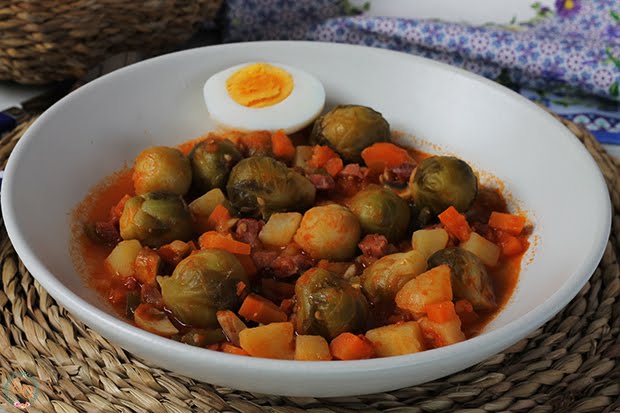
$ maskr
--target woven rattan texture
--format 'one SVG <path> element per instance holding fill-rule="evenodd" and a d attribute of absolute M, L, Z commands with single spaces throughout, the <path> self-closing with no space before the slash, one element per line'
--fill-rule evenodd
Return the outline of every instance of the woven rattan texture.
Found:
<path fill-rule="evenodd" d="M 35 1 L 19 0 L 0 0 L 0 80 L 13 80 L 28 84 L 40 84 L 83 76 L 87 70 L 108 56 L 121 51 L 135 50 L 146 53 L 157 53 L 184 42 L 194 33 L 200 24 L 214 17 L 223 0 L 153 0 L 139 1 L 117 0 L 39 0 Z"/>
<path fill-rule="evenodd" d="M 611 159 L 589 133 L 572 123 L 562 120 L 567 127 L 583 142 L 604 173 L 613 203 L 613 228 L 603 259 L 589 282 L 569 305 L 548 323 L 509 349 L 471 368 L 437 381 L 392 392 L 365 396 L 327 399 L 297 398 L 258 395 L 205 384 L 146 365 L 76 320 L 53 300 L 31 276 L 16 255 L 4 231 L 0 235 L 0 267 L 2 276 L 0 342 L 0 384 L 19 372 L 30 373 L 39 382 L 39 395 L 27 412 L 137 412 L 144 413 L 217 412 L 224 411 L 248 413 L 313 411 L 319 412 L 369 411 L 398 413 L 437 412 L 485 413 L 490 412 L 620 412 L 620 274 L 618 262 L 620 231 L 620 173 L 618 164 Z M 26 123 L 4 140 L 0 148 L 0 161 L 3 165 L 11 149 L 27 127 Z M 10 412 L 24 411 L 10 406 Z"/>

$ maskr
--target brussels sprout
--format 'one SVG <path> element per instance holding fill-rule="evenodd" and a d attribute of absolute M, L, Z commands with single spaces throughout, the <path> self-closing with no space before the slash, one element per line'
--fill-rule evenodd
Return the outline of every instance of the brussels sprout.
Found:
<path fill-rule="evenodd" d="M 380 113 L 368 107 L 356 105 L 342 105 L 335 108 L 315 121 L 310 138 L 312 143 L 330 146 L 346 160 L 350 162 L 361 162 L 361 153 L 363 149 L 377 142 L 390 141 L 390 126 Z"/>
<path fill-rule="evenodd" d="M 120 220 L 120 233 L 122 238 L 126 240 L 133 239 L 139 240 L 142 244 L 151 247 L 158 247 L 176 240 L 188 241 L 192 236 L 192 222 L 190 213 L 187 206 L 181 197 L 175 194 L 159 192 L 153 192 L 133 197 L 126 202 Z"/>
<path fill-rule="evenodd" d="M 495 293 L 492 285 L 492 281 L 488 274 L 484 265 L 477 256 L 470 252 L 457 247 L 452 247 L 441 250 L 433 254 L 428 260 L 429 269 L 446 263 L 452 270 L 452 286 L 453 294 L 455 299 L 465 299 L 469 301 L 476 310 L 490 310 L 496 308 Z"/>
<path fill-rule="evenodd" d="M 345 261 L 352 258 L 356 250 L 361 231 L 359 221 L 349 209 L 337 204 L 329 204 L 312 208 L 305 213 L 294 237 L 294 241 L 306 252 L 316 259 L 326 259 L 332 261 Z"/>
<path fill-rule="evenodd" d="M 163 146 L 158 146 L 145 149 L 138 155 L 135 161 L 134 170 L 132 178 L 134 183 L 135 190 L 138 195 L 154 191 L 168 192 L 183 195 L 188 192 L 192 179 L 192 173 L 189 159 L 177 149 Z"/>
<path fill-rule="evenodd" d="M 190 157 L 193 177 L 192 180 L 192 185 L 197 192 L 204 193 L 214 188 L 223 188 L 226 184 L 231 170 L 234 165 L 242 159 L 241 155 L 234 144 L 230 140 L 209 138 L 195 146 L 191 152 Z"/>
<path fill-rule="evenodd" d="M 228 196 L 233 205 L 242 215 L 267 218 L 274 212 L 299 211 L 309 208 L 314 202 L 316 191 L 314 186 L 308 179 L 296 172 L 286 167 L 286 165 L 272 158 L 260 156 L 247 158 L 238 163 L 232 170 L 227 186 Z"/>
<path fill-rule="evenodd" d="M 410 187 L 414 202 L 419 210 L 427 209 L 434 216 L 442 212 L 449 207 L 454 206 L 459 212 L 464 212 L 469 209 L 476 197 L 478 188 L 477 178 L 469 165 L 458 158 L 445 156 L 435 156 L 424 160 L 418 166 L 410 181 Z"/>
<path fill-rule="evenodd" d="M 408 252 L 391 254 L 381 258 L 365 269 L 361 278 L 362 287 L 367 297 L 375 304 L 383 302 L 393 302 L 398 291 L 409 281 L 425 271 L 427 267 L 426 259 L 422 254 L 417 251 L 410 251 Z"/>
<path fill-rule="evenodd" d="M 295 316 L 297 334 L 303 334 L 320 335 L 329 341 L 344 332 L 361 332 L 365 328 L 369 310 L 367 301 L 359 288 L 354 288 L 350 283 L 327 270 L 318 268 L 312 268 L 303 274 L 298 280 L 295 286 L 296 299 Z"/>
<path fill-rule="evenodd" d="M 390 190 L 377 185 L 372 185 L 367 188 L 357 193 L 350 201 L 349 206 L 352 212 L 356 215 L 360 222 L 363 232 L 367 234 L 378 234 L 386 236 L 391 242 L 396 242 L 403 238 L 407 231 L 410 218 L 410 210 L 407 202 Z"/>
<path fill-rule="evenodd" d="M 179 320 L 194 327 L 206 328 L 219 326 L 216 314 L 218 310 L 238 310 L 242 300 L 236 292 L 238 282 L 248 283 L 248 278 L 242 266 L 234 255 L 226 251 L 213 249 L 211 250 L 203 250 L 186 258 L 179 263 L 170 277 L 158 277 L 164 304 L 170 309 Z"/>

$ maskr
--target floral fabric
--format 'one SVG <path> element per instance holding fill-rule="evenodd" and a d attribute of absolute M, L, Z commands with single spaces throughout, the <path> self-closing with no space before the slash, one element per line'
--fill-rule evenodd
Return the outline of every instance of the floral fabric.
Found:
<path fill-rule="evenodd" d="M 527 22 L 514 22 L 508 25 L 488 25 L 480 26 L 431 20 L 353 15 L 345 2 L 336 0 L 227 0 L 225 41 L 238 41 L 289 39 L 302 39 L 359 44 L 407 52 L 437 60 L 472 71 L 505 84 L 530 98 L 551 107 L 555 111 L 587 126 L 603 141 L 609 143 L 620 143 L 620 0 L 556 0 L 554 8 L 533 4 L 537 16 Z"/>

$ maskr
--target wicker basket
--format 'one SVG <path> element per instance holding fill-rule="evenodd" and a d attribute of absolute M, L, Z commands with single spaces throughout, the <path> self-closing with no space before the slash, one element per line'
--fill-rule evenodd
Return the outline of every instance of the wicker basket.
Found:
<path fill-rule="evenodd" d="M 89 68 L 109 55 L 126 50 L 137 50 L 151 54 L 159 53 L 184 42 L 193 34 L 201 23 L 213 19 L 223 0 L 150 0 L 142 1 L 120 0 L 0 0 L 0 80 L 12 80 L 27 84 L 41 84 L 82 76 Z"/>

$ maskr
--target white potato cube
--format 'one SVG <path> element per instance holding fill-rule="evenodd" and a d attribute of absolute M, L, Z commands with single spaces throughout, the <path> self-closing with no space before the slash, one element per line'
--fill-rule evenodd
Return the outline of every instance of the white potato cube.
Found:
<path fill-rule="evenodd" d="M 129 277 L 134 275 L 134 263 L 138 254 L 142 248 L 142 246 L 138 240 L 125 240 L 117 244 L 105 261 L 105 264 L 111 272 L 118 276 L 125 277 Z"/>
<path fill-rule="evenodd" d="M 260 241 L 267 245 L 273 246 L 284 247 L 290 243 L 302 220 L 302 214 L 295 212 L 290 212 L 286 213 L 273 213 L 259 234 Z"/>
<path fill-rule="evenodd" d="M 460 244 L 460 248 L 467 250 L 477 256 L 486 265 L 492 267 L 498 263 L 501 252 L 501 248 L 497 245 L 478 234 L 474 232 L 472 232 L 468 240 Z"/>
<path fill-rule="evenodd" d="M 412 236 L 412 249 L 418 251 L 428 259 L 431 255 L 440 250 L 446 248 L 449 238 L 448 232 L 442 228 L 438 228 L 434 229 L 424 229 L 415 231 Z"/>

